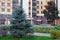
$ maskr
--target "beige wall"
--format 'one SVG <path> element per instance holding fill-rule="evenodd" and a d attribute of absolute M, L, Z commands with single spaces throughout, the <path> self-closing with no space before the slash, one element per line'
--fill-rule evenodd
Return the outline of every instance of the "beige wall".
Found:
<path fill-rule="evenodd" d="M 59 26 L 60 24 L 60 19 L 57 19 L 56 22 Z"/>
<path fill-rule="evenodd" d="M 39 1 L 39 4 L 36 5 L 39 6 L 39 9 L 36 10 L 39 11 L 39 15 L 38 13 L 37 16 L 40 15 L 40 16 L 44 16 L 44 14 L 40 12 L 43 11 L 45 9 L 45 5 L 47 5 L 47 2 L 52 1 L 54 0 L 36 0 Z M 42 5 L 41 3 L 42 1 Z M 42 6 L 42 10 L 41 8 Z"/>
<path fill-rule="evenodd" d="M 9 0 L 0 0 L 0 14 L 4 14 L 7 15 L 8 14 L 12 15 L 12 0 L 8 1 Z M 11 24 L 10 23 L 9 19 L 5 18 L 5 24 L 7 25 Z M 5 6 L 1 6 L 2 1 L 3 2 L 5 3 Z M 6 9 L 5 10 L 5 12 L 2 12 L 1 9 L 2 8 Z M 10 3 L 10 6 L 7 6 L 7 3 Z M 10 12 L 7 12 L 7 9 L 10 9 Z"/>
<path fill-rule="evenodd" d="M 12 14 L 12 0 L 8 1 L 9 0 L 0 0 L 0 14 Z M 3 12 L 2 13 L 1 8 L 5 8 L 5 12 Z M 1 6 L 2 1 L 3 2 L 5 3 L 5 6 Z M 11 12 L 7 12 L 7 9 L 10 9 Z M 10 6 L 7 6 L 7 3 L 10 3 Z"/>

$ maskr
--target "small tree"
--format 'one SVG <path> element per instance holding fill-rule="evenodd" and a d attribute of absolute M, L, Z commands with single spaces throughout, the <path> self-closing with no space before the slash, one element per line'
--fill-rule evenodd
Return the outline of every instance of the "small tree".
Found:
<path fill-rule="evenodd" d="M 47 3 L 48 5 L 44 7 L 46 8 L 43 12 L 45 16 L 47 19 L 48 20 L 54 21 L 54 25 L 55 23 L 55 21 L 58 17 L 58 11 L 57 7 L 53 1 L 51 1 Z"/>
<path fill-rule="evenodd" d="M 14 11 L 11 19 L 11 22 L 10 31 L 11 35 L 12 35 L 16 37 L 24 37 L 22 36 L 27 35 L 27 33 L 32 33 L 32 27 L 31 23 L 29 23 L 26 19 L 26 14 L 24 13 L 22 8 L 20 7 L 18 8 L 17 9 L 16 7 L 15 12 Z"/>

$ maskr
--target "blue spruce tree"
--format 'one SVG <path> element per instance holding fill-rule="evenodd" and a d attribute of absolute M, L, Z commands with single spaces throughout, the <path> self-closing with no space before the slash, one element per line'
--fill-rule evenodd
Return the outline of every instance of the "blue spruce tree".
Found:
<path fill-rule="evenodd" d="M 22 37 L 28 34 L 28 33 L 32 33 L 33 32 L 31 23 L 29 23 L 26 19 L 26 15 L 21 7 L 18 8 L 17 9 L 16 7 L 15 12 L 14 11 L 11 19 L 11 21 L 10 32 L 12 36 L 18 37 Z"/>

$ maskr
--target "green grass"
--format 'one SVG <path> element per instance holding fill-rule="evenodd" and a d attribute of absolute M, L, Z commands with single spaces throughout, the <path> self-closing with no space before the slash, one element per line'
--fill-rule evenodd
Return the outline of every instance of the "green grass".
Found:
<path fill-rule="evenodd" d="M 0 36 L 0 40 L 52 40 L 52 38 L 41 36 L 33 36 L 30 38 L 26 37 L 28 38 L 15 38 L 9 35 L 1 37 Z"/>

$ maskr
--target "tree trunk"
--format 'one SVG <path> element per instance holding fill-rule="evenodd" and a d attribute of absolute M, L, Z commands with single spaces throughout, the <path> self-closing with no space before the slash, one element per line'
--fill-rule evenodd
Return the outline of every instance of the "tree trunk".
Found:
<path fill-rule="evenodd" d="M 53 20 L 54 27 L 57 23 L 56 22 L 56 20 Z"/>
<path fill-rule="evenodd" d="M 55 21 L 55 25 L 57 25 L 56 20 Z"/>

